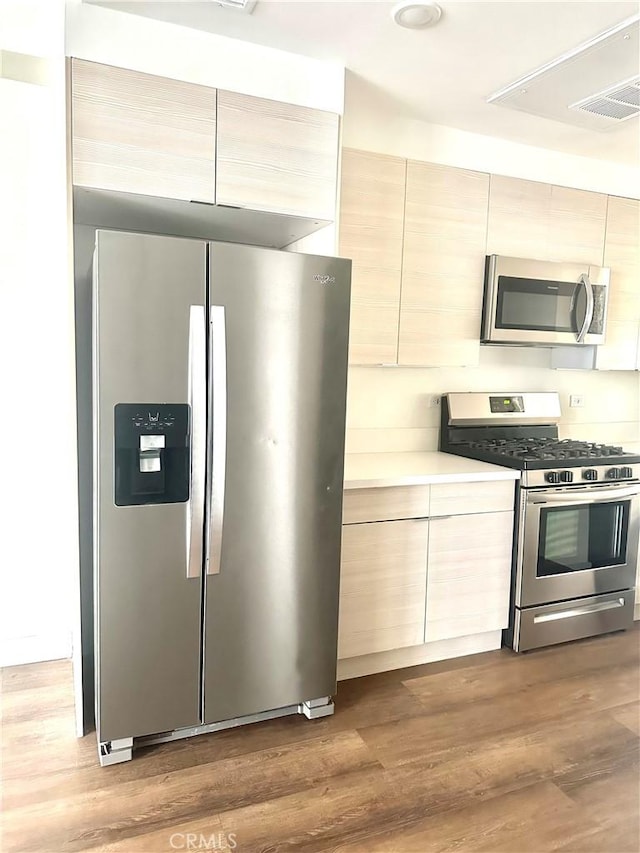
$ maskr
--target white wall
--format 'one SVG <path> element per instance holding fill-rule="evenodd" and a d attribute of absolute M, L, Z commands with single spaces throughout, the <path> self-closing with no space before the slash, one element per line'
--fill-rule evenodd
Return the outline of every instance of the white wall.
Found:
<path fill-rule="evenodd" d="M 66 46 L 67 55 L 233 91 L 330 111 L 342 114 L 344 101 L 344 67 L 336 63 L 326 62 L 185 27 L 70 0 L 67 5 Z"/>
<path fill-rule="evenodd" d="M 51 2 L 14 4 L 13 15 L 4 3 L 0 49 L 45 55 L 46 78 L 41 85 L 0 78 L 0 333 L 0 362 L 2 374 L 0 445 L 3 449 L 0 524 L 0 666 L 67 656 L 71 653 L 71 629 L 75 611 L 78 556 L 73 302 L 68 269 L 64 94 L 63 5 Z M 14 77 L 21 63 L 12 61 Z"/>
<path fill-rule="evenodd" d="M 451 391 L 474 391 L 558 390 L 561 394 L 563 415 L 560 427 L 560 436 L 629 444 L 640 441 L 640 374 L 636 372 L 611 372 L 551 370 L 550 349 L 482 347 L 479 367 L 418 369 L 412 368 L 354 367 L 349 374 L 347 425 L 347 452 L 437 450 L 440 410 L 430 406 L 430 397 Z M 402 115 L 392 103 L 371 97 L 355 78 L 347 75 L 343 136 L 343 146 L 624 196 L 640 197 L 640 171 L 635 167 L 578 157 L 449 128 L 415 121 Z M 586 400 L 584 408 L 569 408 L 569 394 L 582 394 Z"/>
<path fill-rule="evenodd" d="M 637 163 L 627 166 L 607 161 L 572 155 L 434 124 L 414 120 L 404 115 L 386 100 L 376 98 L 351 75 L 347 73 L 343 130 L 343 146 L 454 166 L 628 197 L 640 198 L 640 171 Z"/>
<path fill-rule="evenodd" d="M 437 450 L 440 410 L 429 405 L 432 397 L 450 391 L 489 391 L 512 393 L 519 391 L 557 391 L 561 394 L 562 419 L 560 425 L 560 437 L 630 445 L 640 441 L 638 418 L 640 399 L 640 380 L 637 372 L 610 372 L 553 370 L 543 366 L 546 352 L 526 349 L 483 347 L 479 367 L 422 369 L 412 368 L 352 367 L 349 373 L 347 423 L 347 452 Z M 569 394 L 584 395 L 584 408 L 569 408 Z"/>

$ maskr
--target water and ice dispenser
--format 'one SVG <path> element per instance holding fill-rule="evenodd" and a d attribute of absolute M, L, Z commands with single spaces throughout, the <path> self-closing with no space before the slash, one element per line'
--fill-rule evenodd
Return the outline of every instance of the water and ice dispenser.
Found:
<path fill-rule="evenodd" d="M 115 505 L 120 506 L 183 502 L 189 500 L 190 449 L 189 406 L 185 404 L 145 404 L 116 404 L 115 409 Z"/>

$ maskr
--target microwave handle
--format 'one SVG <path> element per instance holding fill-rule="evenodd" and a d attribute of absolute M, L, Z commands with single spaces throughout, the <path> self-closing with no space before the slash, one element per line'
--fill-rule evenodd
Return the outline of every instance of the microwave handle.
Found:
<path fill-rule="evenodd" d="M 586 308 L 584 320 L 581 328 L 577 334 L 577 342 L 582 344 L 593 319 L 595 302 L 594 297 L 593 287 L 590 281 L 588 274 L 582 274 L 579 279 L 579 282 L 584 285 L 586 297 Z"/>

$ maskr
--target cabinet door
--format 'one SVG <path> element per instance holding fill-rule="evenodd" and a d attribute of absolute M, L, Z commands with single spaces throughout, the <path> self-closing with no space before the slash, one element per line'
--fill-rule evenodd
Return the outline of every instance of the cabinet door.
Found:
<path fill-rule="evenodd" d="M 551 189 L 549 219 L 548 256 L 552 260 L 587 263 L 601 267 L 604 249 L 607 208 L 607 196 L 603 194 L 552 185 Z"/>
<path fill-rule="evenodd" d="M 443 166 L 409 161 L 407 167 L 403 261 L 398 362 L 405 365 L 448 366 L 477 364 L 479 356 L 479 336 L 483 286 L 489 181 L 487 174 Z"/>
<path fill-rule="evenodd" d="M 598 369 L 638 369 L 640 365 L 640 350 L 638 336 L 640 325 L 640 200 L 609 196 L 604 257 L 604 264 L 611 268 L 609 303 L 605 344 L 597 348 L 596 365 Z"/>
<path fill-rule="evenodd" d="M 207 87 L 110 66 L 74 59 L 72 68 L 73 183 L 82 186 L 180 199 L 215 202 L 215 155 L 216 91 Z"/>
<path fill-rule="evenodd" d="M 218 204 L 331 220 L 335 220 L 339 120 L 337 114 L 220 90 L 218 94 L 217 184 L 216 198 Z"/>
<path fill-rule="evenodd" d="M 606 217 L 607 197 L 602 194 L 492 174 L 490 181 L 489 208 L 487 235 L 487 253 L 544 260 L 585 262 L 597 265 L 602 265 Z"/>
<path fill-rule="evenodd" d="M 507 626 L 508 618 L 513 528 L 513 512 L 493 512 L 446 518 L 433 518 L 430 522 L 428 557 L 428 572 L 425 635 L 425 642 L 429 642 L 502 629 Z"/>
<path fill-rule="evenodd" d="M 397 360 L 406 164 L 403 159 L 353 150 L 344 150 L 342 160 L 339 254 L 353 260 L 352 275 L 349 361 L 353 364 L 396 364 Z"/>
<path fill-rule="evenodd" d="M 551 185 L 542 183 L 497 175 L 491 175 L 490 182 L 486 253 L 543 260 L 549 260 L 548 246 L 549 238 L 549 216 L 551 204 Z"/>
<path fill-rule="evenodd" d="M 385 651 L 423 643 L 425 604 L 427 552 L 427 522 L 423 519 L 345 525 L 343 529 L 338 657 L 345 658 Z"/>

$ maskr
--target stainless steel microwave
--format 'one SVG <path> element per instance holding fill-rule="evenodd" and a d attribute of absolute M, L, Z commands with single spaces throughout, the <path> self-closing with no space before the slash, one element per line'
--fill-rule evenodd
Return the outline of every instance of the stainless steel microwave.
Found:
<path fill-rule="evenodd" d="M 482 343 L 527 346 L 591 345 L 604 343 L 605 336 L 610 269 L 585 264 L 550 262 L 491 255 L 486 260 L 484 298 L 481 337 Z"/>

